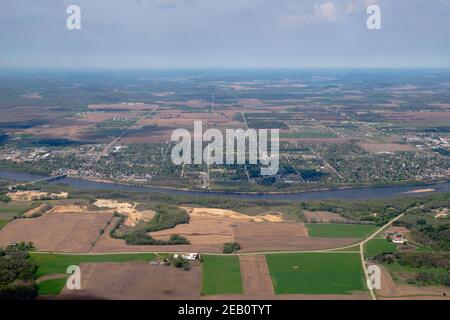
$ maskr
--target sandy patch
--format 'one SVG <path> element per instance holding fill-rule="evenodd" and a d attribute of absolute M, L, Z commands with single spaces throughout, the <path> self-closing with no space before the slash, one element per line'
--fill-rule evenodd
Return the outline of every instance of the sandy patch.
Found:
<path fill-rule="evenodd" d="M 51 193 L 29 190 L 31 191 L 23 191 L 11 192 L 6 195 L 12 199 L 10 200 L 17 201 L 30 201 L 46 199 L 65 199 L 69 196 L 67 192 L 55 193 Z"/>
<path fill-rule="evenodd" d="M 414 190 L 406 192 L 404 193 L 407 194 L 412 194 L 423 193 L 432 192 L 436 190 L 432 188 L 426 188 L 424 189 Z"/>
<path fill-rule="evenodd" d="M 255 216 L 251 216 L 247 215 L 234 211 L 225 209 L 209 208 L 180 207 L 187 211 L 192 217 L 196 216 L 203 217 L 219 217 L 224 218 L 241 221 L 256 222 L 283 222 L 284 220 L 282 214 L 278 212 L 273 212 L 263 213 Z"/>
<path fill-rule="evenodd" d="M 134 227 L 141 221 L 148 221 L 154 217 L 156 211 L 150 210 L 139 211 L 136 209 L 137 203 L 120 202 L 115 200 L 99 199 L 93 204 L 96 206 L 102 208 L 108 208 L 118 212 L 123 215 L 127 216 L 127 219 L 123 222 L 127 226 Z"/>

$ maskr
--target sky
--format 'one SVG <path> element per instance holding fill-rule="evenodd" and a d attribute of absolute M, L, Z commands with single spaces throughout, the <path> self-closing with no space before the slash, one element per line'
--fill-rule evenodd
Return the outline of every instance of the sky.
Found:
<path fill-rule="evenodd" d="M 450 0 L 69 0 L 0 0 L 0 67 L 144 68 L 275 68 L 294 67 L 298 68 L 359 67 L 450 67 Z M 377 4 L 381 10 L 381 30 L 369 30 L 366 25 L 367 16 L 366 9 L 371 4 Z M 67 15 L 66 10 L 71 3 L 81 8 L 81 30 L 69 30 L 66 26 Z"/>

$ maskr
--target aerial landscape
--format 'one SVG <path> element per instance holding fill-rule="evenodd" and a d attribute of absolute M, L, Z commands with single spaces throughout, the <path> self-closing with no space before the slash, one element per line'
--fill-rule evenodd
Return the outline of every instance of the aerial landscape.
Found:
<path fill-rule="evenodd" d="M 98 53 L 86 43 L 106 31 L 95 24 L 98 7 L 79 0 L 82 14 L 88 19 L 81 30 L 66 30 L 66 1 L 57 2 L 57 6 L 34 4 L 32 9 L 52 15 L 62 10 L 61 30 L 51 35 L 58 38 L 67 32 L 79 32 L 90 40 L 74 37 L 72 41 L 91 54 L 53 51 L 53 40 L 35 45 L 37 58 L 0 53 L 0 300 L 200 300 L 205 303 L 218 300 L 450 300 L 450 45 L 431 47 L 442 60 L 426 57 L 409 65 L 399 65 L 402 58 L 381 65 L 361 64 L 341 66 L 340 58 L 332 65 L 253 65 L 251 58 L 236 66 L 219 56 L 220 65 L 197 65 L 191 56 L 198 48 L 186 50 L 186 63 L 179 59 L 170 67 L 165 64 L 178 54 L 171 53 L 156 60 L 156 65 L 130 66 L 122 58 L 117 68 L 96 65 Z M 341 7 L 335 2 L 304 1 L 315 6 L 315 19 L 306 21 L 319 29 L 322 23 L 348 23 L 333 15 L 349 10 L 362 10 L 362 26 L 366 28 L 366 6 L 348 0 L 349 7 Z M 154 5 L 162 17 L 171 12 L 210 10 L 214 14 L 226 9 L 199 3 L 178 5 L 178 1 L 138 1 L 130 7 Z M 126 37 L 118 30 L 117 41 L 135 43 Z M 441 9 L 450 13 L 450 6 L 434 1 Z M 186 40 L 170 33 L 171 39 L 185 44 Z M 16 32 L 23 39 L 31 26 Z M 18 15 L 20 5 L 11 5 L 10 11 Z M 244 14 L 249 8 L 243 7 L 230 15 Z M 367 1 L 368 5 L 383 5 L 384 1 Z M 14 42 L 12 47 L 22 53 L 22 47 Z M 53 56 L 39 58 L 42 50 Z M 116 54 L 129 54 L 126 48 Z M 356 19 L 349 11 L 347 19 Z"/>

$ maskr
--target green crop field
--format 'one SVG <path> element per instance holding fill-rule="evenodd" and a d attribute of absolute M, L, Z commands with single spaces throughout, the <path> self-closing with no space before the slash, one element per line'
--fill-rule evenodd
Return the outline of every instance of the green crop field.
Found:
<path fill-rule="evenodd" d="M 202 294 L 208 295 L 219 294 L 239 294 L 243 292 L 241 275 L 240 270 L 239 256 L 219 256 L 205 255 L 202 265 Z"/>
<path fill-rule="evenodd" d="M 78 265 L 81 263 L 121 262 L 146 261 L 150 261 L 155 259 L 156 255 L 152 253 L 126 254 L 116 254 L 94 255 L 83 255 L 61 254 L 43 254 L 30 252 L 31 258 L 39 266 L 37 274 L 38 277 L 51 274 L 59 274 L 66 273 L 67 267 L 71 265 Z"/>
<path fill-rule="evenodd" d="M 266 258 L 276 294 L 349 294 L 353 291 L 361 291 L 365 290 L 364 277 L 359 254 L 355 253 L 293 253 L 291 254 L 267 254 Z"/>
<path fill-rule="evenodd" d="M 3 220 L 9 220 L 15 217 L 16 216 L 20 215 L 37 205 L 35 203 L 20 201 L 11 201 L 7 203 L 4 203 L 0 202 L 0 219 Z"/>
<path fill-rule="evenodd" d="M 51 279 L 43 281 L 39 283 L 38 284 L 38 294 L 41 295 L 57 295 L 61 292 L 65 285 L 67 280 L 67 278 L 60 278 L 56 279 Z"/>
<path fill-rule="evenodd" d="M 372 239 L 366 243 L 364 249 L 365 257 L 374 257 L 382 253 L 394 252 L 396 250 L 396 246 L 394 243 L 390 242 L 385 239 Z"/>
<path fill-rule="evenodd" d="M 7 220 L 0 220 L 0 229 L 10 221 Z"/>
<path fill-rule="evenodd" d="M 376 231 L 377 227 L 372 225 L 345 224 L 309 223 L 305 224 L 308 230 L 309 237 L 337 237 L 362 238 L 368 236 Z"/>

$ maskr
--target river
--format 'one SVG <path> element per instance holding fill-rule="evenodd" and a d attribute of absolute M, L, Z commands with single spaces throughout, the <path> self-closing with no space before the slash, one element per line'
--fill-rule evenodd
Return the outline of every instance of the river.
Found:
<path fill-rule="evenodd" d="M 434 184 L 407 186 L 365 187 L 358 187 L 346 189 L 323 190 L 291 193 L 285 194 L 280 193 L 272 194 L 229 193 L 202 191 L 177 190 L 154 187 L 139 186 L 114 183 L 99 182 L 81 179 L 67 177 L 49 183 L 54 184 L 64 184 L 76 188 L 86 190 L 118 190 L 130 192 L 156 192 L 174 195 L 205 197 L 229 197 L 243 199 L 289 200 L 328 200 L 332 199 L 353 200 L 378 199 L 410 195 L 416 195 L 450 191 L 450 182 L 446 182 Z M 21 182 L 28 182 L 38 180 L 47 177 L 41 175 L 22 173 L 0 171 L 0 178 L 4 178 Z M 416 190 L 432 189 L 435 191 L 414 193 Z"/>

